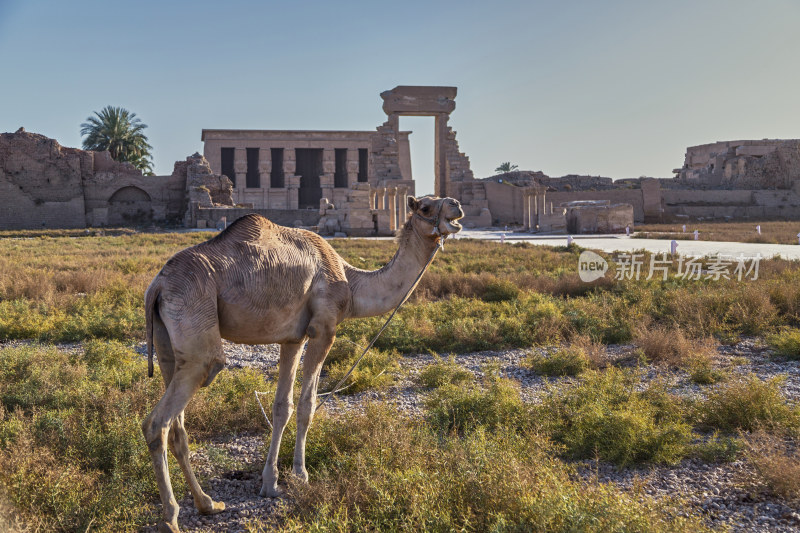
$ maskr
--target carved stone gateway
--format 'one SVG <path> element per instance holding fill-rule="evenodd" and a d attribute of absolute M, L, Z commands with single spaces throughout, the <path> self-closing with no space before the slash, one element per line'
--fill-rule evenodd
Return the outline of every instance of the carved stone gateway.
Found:
<path fill-rule="evenodd" d="M 434 86 L 398 86 L 393 89 L 382 93 L 383 109 L 388 117 L 388 121 L 377 130 L 390 139 L 399 132 L 399 116 L 433 116 L 435 120 L 435 165 L 434 186 L 435 194 L 441 197 L 454 196 L 461 192 L 455 190 L 451 182 L 469 180 L 473 179 L 468 158 L 459 151 L 454 132 L 448 125 L 449 115 L 455 108 L 456 87 Z M 392 149 L 378 150 L 376 156 L 387 178 L 392 178 L 394 169 L 389 163 L 390 157 L 380 157 L 384 154 L 392 156 Z"/>

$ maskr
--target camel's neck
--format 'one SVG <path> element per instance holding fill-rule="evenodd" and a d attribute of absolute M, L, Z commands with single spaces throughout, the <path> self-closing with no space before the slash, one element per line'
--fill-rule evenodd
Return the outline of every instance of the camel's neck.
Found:
<path fill-rule="evenodd" d="M 352 302 L 349 318 L 376 316 L 392 311 L 400 302 L 415 282 L 421 271 L 437 248 L 437 244 L 430 240 L 421 238 L 413 229 L 409 229 L 401 236 L 399 248 L 390 262 L 379 270 L 369 271 L 358 269 L 346 264 L 345 271 L 352 294 Z"/>

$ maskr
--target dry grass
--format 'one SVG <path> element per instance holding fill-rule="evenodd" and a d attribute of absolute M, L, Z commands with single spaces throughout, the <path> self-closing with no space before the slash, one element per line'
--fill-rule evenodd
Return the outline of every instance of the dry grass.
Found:
<path fill-rule="evenodd" d="M 692 339 L 687 337 L 680 328 L 668 328 L 660 326 L 639 328 L 635 340 L 636 344 L 641 348 L 649 362 L 666 365 L 672 367 L 684 367 L 693 364 L 697 365 L 708 364 L 712 361 L 716 343 L 708 338 Z"/>
<path fill-rule="evenodd" d="M 671 278 L 668 282 L 616 281 L 610 274 L 591 284 L 581 282 L 575 270 L 580 249 L 534 247 L 523 243 L 510 245 L 458 239 L 438 256 L 411 299 L 377 347 L 385 351 L 395 348 L 403 352 L 435 352 L 472 351 L 568 341 L 583 334 L 605 343 L 628 343 L 634 336 L 637 325 L 650 319 L 682 329 L 688 337 L 736 338 L 739 334 L 769 334 L 778 326 L 796 326 L 800 321 L 800 270 L 796 261 L 762 260 L 758 281 L 690 281 Z M 213 232 L 170 234 L 130 234 L 88 237 L 44 237 L 0 240 L 0 339 L 35 338 L 48 341 L 79 341 L 86 338 L 107 338 L 128 341 L 142 339 L 144 326 L 142 295 L 148 283 L 168 258 L 177 251 L 212 236 Z M 392 241 L 340 240 L 331 242 L 349 263 L 362 268 L 376 268 L 386 263 L 396 251 Z M 373 336 L 378 320 L 366 319 L 342 323 L 337 334 L 354 342 Z"/>
<path fill-rule="evenodd" d="M 761 481 L 770 492 L 788 500 L 797 500 L 800 496 L 800 455 L 795 446 L 790 446 L 781 438 L 763 431 L 757 431 L 744 438 L 747 459 L 754 467 Z"/>
<path fill-rule="evenodd" d="M 665 224 L 646 224 L 636 226 L 637 238 L 644 238 L 690 240 L 694 238 L 693 234 L 694 230 L 699 230 L 699 240 L 763 243 L 786 244 L 798 244 L 798 239 L 797 235 L 800 231 L 800 221 L 754 221 L 743 222 L 700 222 L 692 221 L 686 222 L 687 229 L 686 234 L 682 232 L 682 222 Z M 761 225 L 761 236 L 756 232 L 756 225 Z"/>

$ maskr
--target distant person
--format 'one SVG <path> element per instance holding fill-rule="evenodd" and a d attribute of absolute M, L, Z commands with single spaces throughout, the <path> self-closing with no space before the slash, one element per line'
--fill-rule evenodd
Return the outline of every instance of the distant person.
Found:
<path fill-rule="evenodd" d="M 572 245 L 573 241 L 573 237 L 570 235 L 568 235 L 567 240 L 567 245 L 568 247 Z"/>
<path fill-rule="evenodd" d="M 630 234 L 630 227 L 631 226 L 627 225 L 625 230 L 626 232 L 626 236 L 629 236 Z"/>
<path fill-rule="evenodd" d="M 694 240 L 699 240 L 699 230 L 694 230 Z"/>
<path fill-rule="evenodd" d="M 756 227 L 757 234 L 760 235 L 761 235 L 761 227 L 762 226 L 758 225 Z"/>
<path fill-rule="evenodd" d="M 671 255 L 675 255 L 677 250 L 678 244 L 678 242 L 677 241 L 673 239 L 670 244 Z"/>
<path fill-rule="evenodd" d="M 683 224 L 682 227 L 682 232 L 685 233 L 686 233 L 686 229 L 687 229 L 685 224 Z"/>

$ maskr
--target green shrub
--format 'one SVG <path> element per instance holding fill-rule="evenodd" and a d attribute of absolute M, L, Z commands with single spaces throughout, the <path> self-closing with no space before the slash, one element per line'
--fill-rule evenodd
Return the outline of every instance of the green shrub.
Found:
<path fill-rule="evenodd" d="M 42 530 L 74 531 L 92 529 L 111 531 L 137 531 L 158 512 L 152 503 L 157 496 L 150 455 L 141 433 L 140 423 L 162 395 L 163 385 L 160 376 L 146 378 L 146 360 L 119 343 L 96 340 L 86 344 L 85 349 L 62 350 L 52 347 L 34 345 L 0 348 L 0 465 L 0 491 L 31 525 Z M 264 423 L 253 396 L 253 390 L 269 390 L 262 373 L 251 370 L 222 372 L 210 387 L 201 390 L 190 403 L 186 418 L 188 432 L 193 435 L 263 429 Z M 175 461 L 170 460 L 170 473 L 175 492 L 178 496 L 186 491 L 184 478 Z"/>
<path fill-rule="evenodd" d="M 793 360 L 800 359 L 800 329 L 794 328 L 785 328 L 768 337 L 767 341 L 770 346 L 778 355 L 786 357 Z"/>
<path fill-rule="evenodd" d="M 550 376 L 574 376 L 590 367 L 590 360 L 583 349 L 577 346 L 569 346 L 571 347 L 560 348 L 547 354 L 542 354 L 538 352 L 534 351 L 524 360 L 523 364 L 541 375 Z"/>
<path fill-rule="evenodd" d="M 725 372 L 719 369 L 714 367 L 711 358 L 703 355 L 697 355 L 689 359 L 688 368 L 690 380 L 695 383 L 704 385 L 716 383 L 723 380 L 727 377 Z"/>
<path fill-rule="evenodd" d="M 314 465 L 309 485 L 290 480 L 288 513 L 281 531 L 507 531 L 594 532 L 617 531 L 680 532 L 709 531 L 700 519 L 685 512 L 680 503 L 662 503 L 642 494 L 622 492 L 613 485 L 581 480 L 556 456 L 550 442 L 534 433 L 517 433 L 501 427 L 494 431 L 481 427 L 465 435 L 432 433 L 422 422 L 409 419 L 385 407 L 369 406 L 365 414 L 349 414 L 342 419 L 322 421 L 309 436 L 308 459 Z"/>
<path fill-rule="evenodd" d="M 367 390 L 374 390 L 389 387 L 394 381 L 394 372 L 398 367 L 399 354 L 395 351 L 385 352 L 371 348 L 342 385 L 339 394 L 354 394 Z M 326 374 L 322 380 L 319 389 L 320 393 L 329 392 L 346 374 L 351 369 L 356 357 L 352 359 L 343 359 L 327 366 L 325 370 Z M 360 350 L 358 356 L 362 355 Z"/>
<path fill-rule="evenodd" d="M 519 288 L 513 283 L 507 280 L 495 279 L 486 284 L 482 299 L 487 302 L 500 302 L 514 300 L 519 296 L 520 292 Z"/>
<path fill-rule="evenodd" d="M 474 380 L 473 374 L 456 363 L 454 355 L 446 359 L 435 356 L 434 362 L 426 366 L 420 373 L 417 379 L 418 383 L 424 387 L 431 388 L 437 388 L 446 385 L 459 385 Z"/>
<path fill-rule="evenodd" d="M 787 402 L 780 390 L 782 379 L 777 377 L 764 381 L 753 374 L 726 382 L 710 392 L 705 400 L 698 405 L 696 415 L 698 423 L 704 426 L 725 431 L 745 430 L 750 431 L 761 428 L 776 430 L 797 428 L 800 423 L 800 413 L 795 405 Z"/>
<path fill-rule="evenodd" d="M 426 403 L 427 419 L 431 425 L 439 431 L 445 433 L 452 431 L 469 432 L 481 427 L 491 430 L 501 428 L 522 430 L 532 425 L 531 409 L 521 401 L 517 383 L 493 374 L 487 377 L 485 383 L 471 386 L 458 386 L 447 384 L 436 389 Z"/>
<path fill-rule="evenodd" d="M 690 427 L 684 422 L 681 403 L 656 384 L 643 391 L 636 391 L 636 375 L 612 367 L 602 372 L 592 371 L 583 372 L 580 383 L 570 386 L 550 387 L 544 400 L 537 410 L 538 418 L 543 421 L 556 440 L 564 445 L 568 456 L 582 459 L 596 457 L 622 465 L 639 462 L 654 462 L 675 463 L 686 454 L 691 437 Z"/>
<path fill-rule="evenodd" d="M 267 383 L 262 372 L 252 367 L 234 370 L 226 369 L 219 373 L 210 386 L 200 389 L 194 396 L 187 407 L 185 414 L 185 424 L 189 433 L 195 435 L 211 435 L 225 433 L 248 431 L 261 431 L 265 429 L 265 422 L 255 397 L 255 391 L 268 393 L 270 398 L 274 398 L 275 381 Z M 271 416 L 271 410 L 266 397 L 261 398 L 265 411 Z"/>
<path fill-rule="evenodd" d="M 731 436 L 721 435 L 716 431 L 705 440 L 693 446 L 695 455 L 705 462 L 710 463 L 723 463 L 732 462 L 736 460 L 744 448 L 744 444 L 740 438 Z"/>

